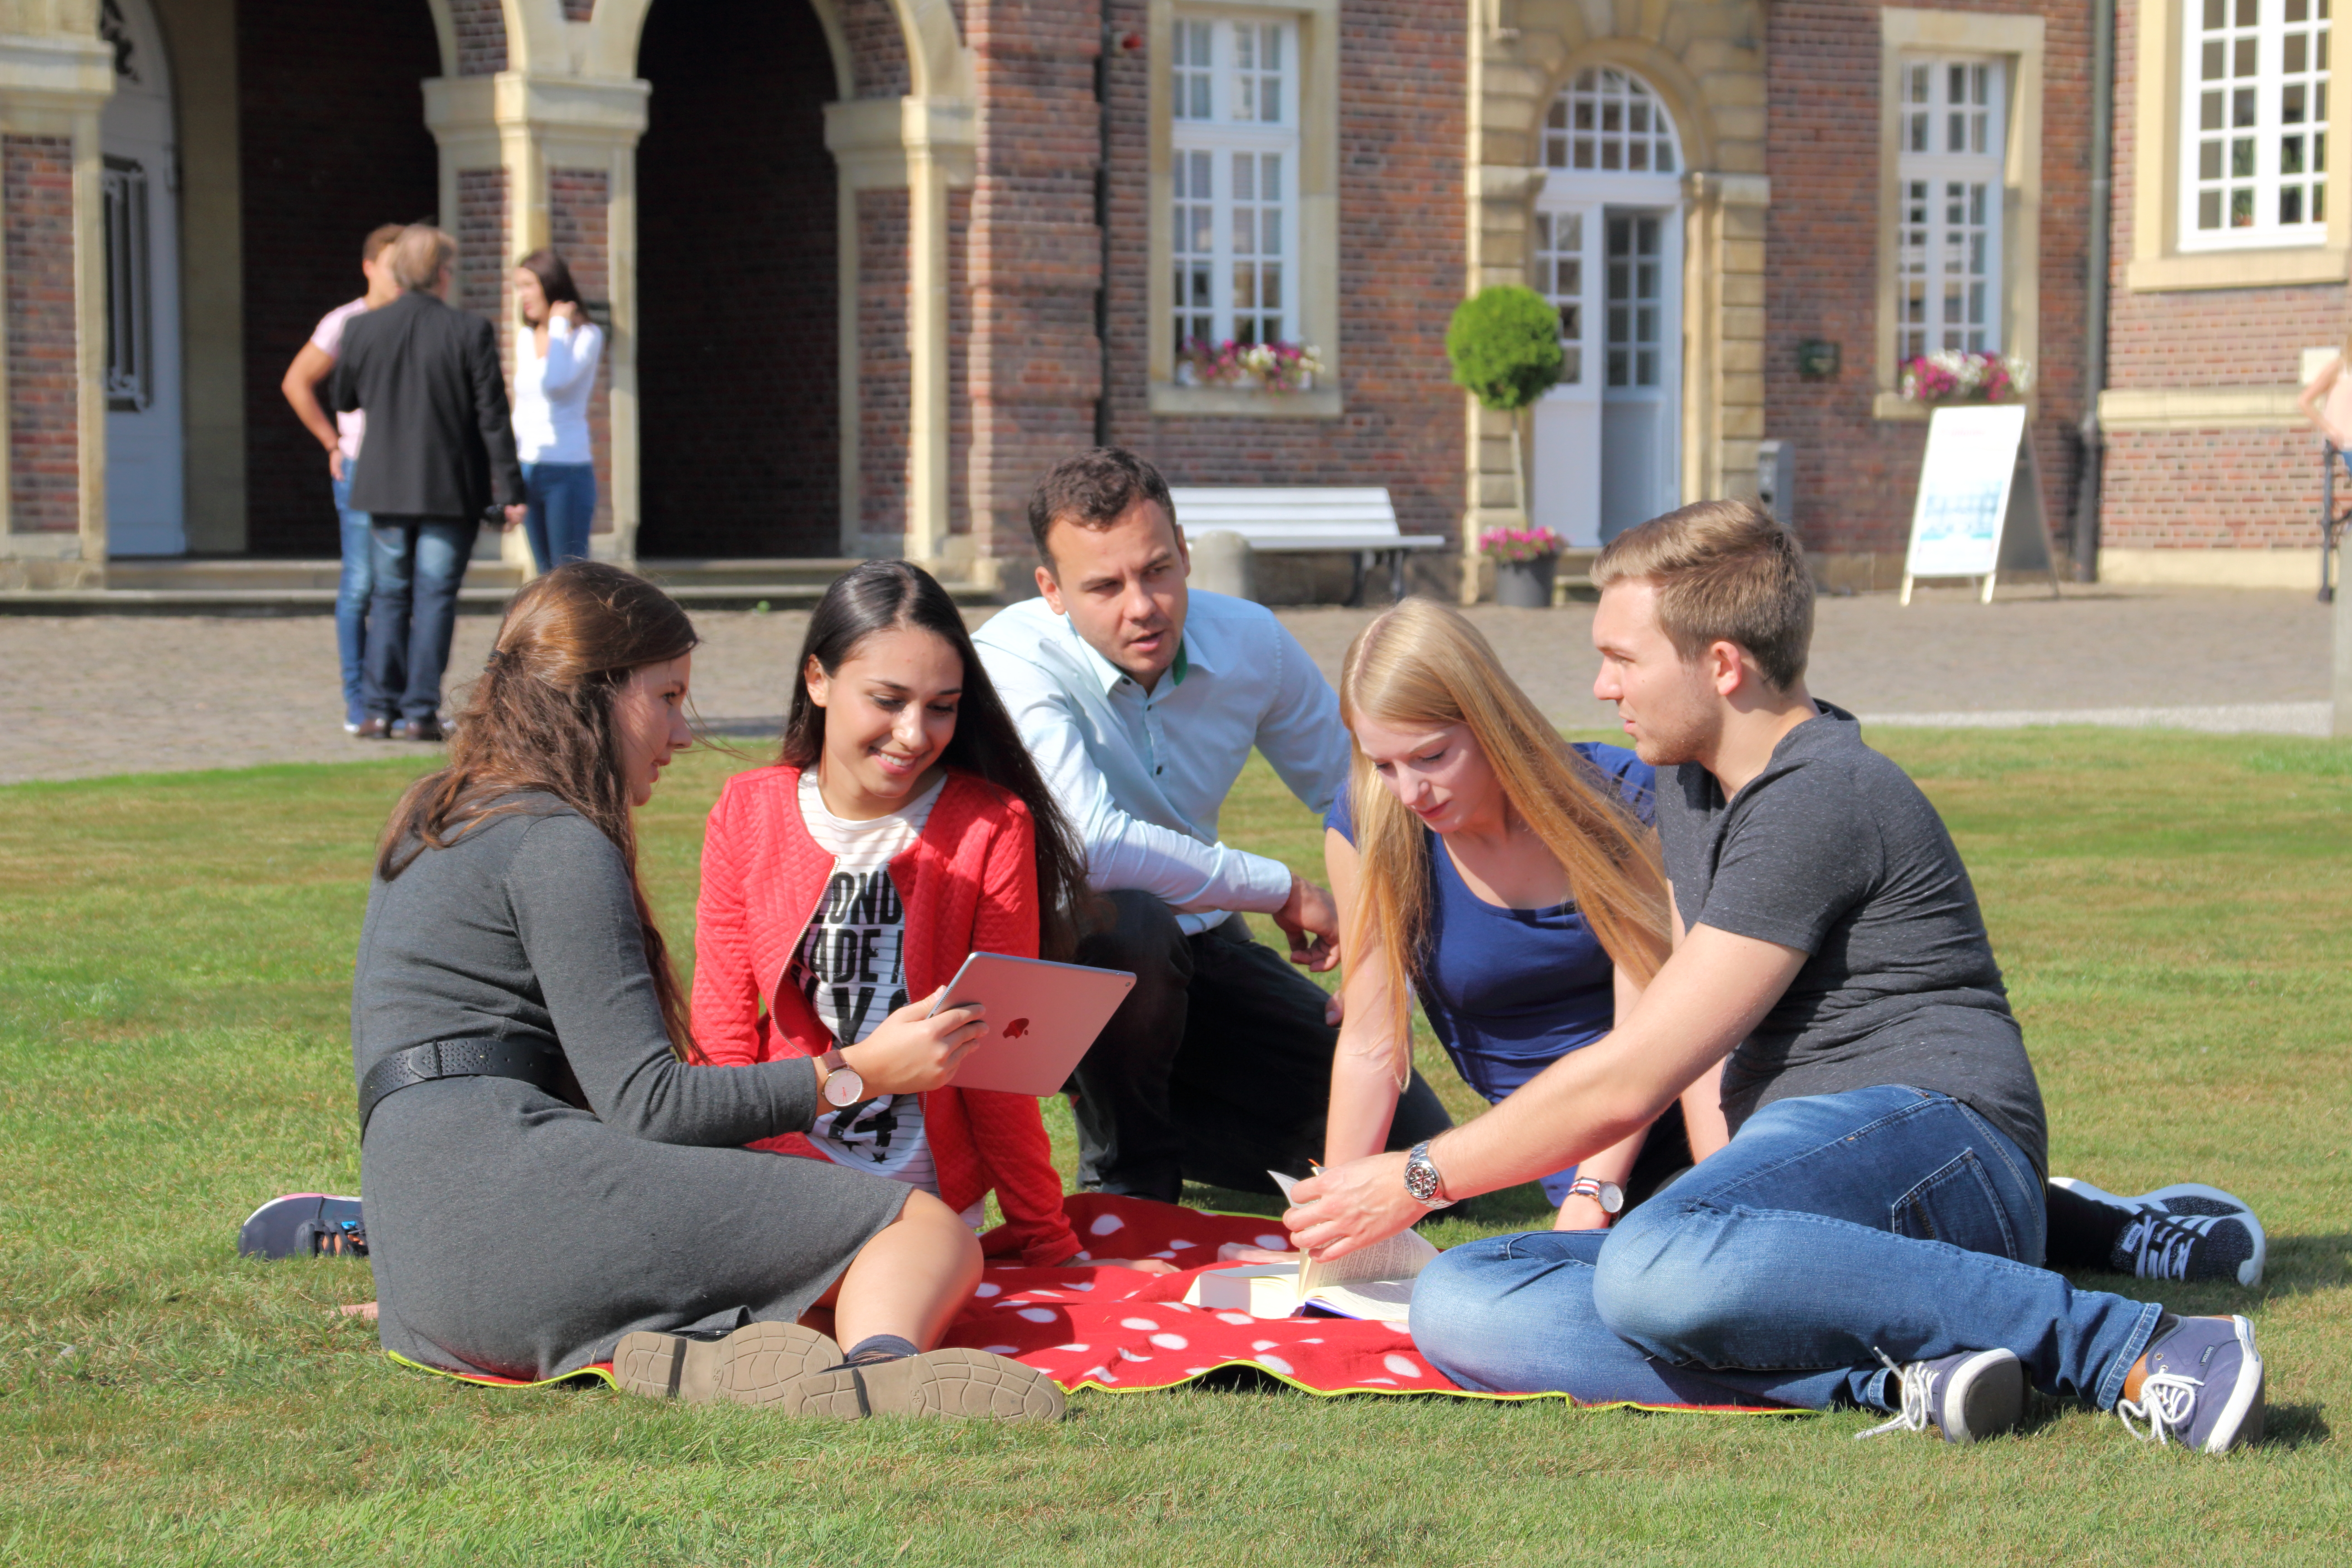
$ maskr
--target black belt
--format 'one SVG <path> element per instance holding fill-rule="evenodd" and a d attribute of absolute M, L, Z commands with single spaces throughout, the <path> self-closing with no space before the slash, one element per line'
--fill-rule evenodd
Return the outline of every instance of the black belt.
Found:
<path fill-rule="evenodd" d="M 560 1099 L 566 1058 L 559 1049 L 535 1043 L 463 1038 L 436 1041 L 398 1051 L 378 1061 L 360 1081 L 358 1110 L 362 1139 L 374 1108 L 387 1096 L 421 1083 L 458 1077 L 494 1076 L 523 1081 Z"/>

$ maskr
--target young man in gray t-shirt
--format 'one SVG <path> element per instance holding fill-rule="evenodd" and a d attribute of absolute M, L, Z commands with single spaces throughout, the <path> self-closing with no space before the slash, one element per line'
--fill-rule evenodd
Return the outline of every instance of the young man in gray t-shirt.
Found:
<path fill-rule="evenodd" d="M 1864 745 L 1852 716 L 1810 698 L 1803 682 L 1813 595 L 1796 542 L 1752 505 L 1707 501 L 1623 534 L 1597 563 L 1599 697 L 1614 702 L 1640 755 L 1659 769 L 1658 825 L 1675 912 L 1675 952 L 1610 1037 L 1556 1062 L 1488 1114 L 1400 1155 L 1372 1156 L 1300 1184 L 1286 1220 L 1299 1245 L 1335 1257 L 1402 1229 L 1430 1209 L 1570 1164 L 1634 1131 L 1719 1061 L 1730 1141 L 1609 1231 L 1525 1234 L 1458 1246 L 1430 1265 L 1413 1293 L 1413 1333 L 1423 1352 L 1465 1387 L 1568 1393 L 1588 1403 L 1856 1405 L 1896 1413 L 1879 1429 L 1927 1429 L 1965 1443 L 2016 1425 L 2028 1382 L 2147 1423 L 2147 1435 L 2216 1453 L 2261 1436 L 2263 1369 L 2246 1318 L 2183 1318 L 2044 1271 L 2046 1136 L 2041 1100 L 1965 868 L 1932 806 L 1898 768 Z"/>

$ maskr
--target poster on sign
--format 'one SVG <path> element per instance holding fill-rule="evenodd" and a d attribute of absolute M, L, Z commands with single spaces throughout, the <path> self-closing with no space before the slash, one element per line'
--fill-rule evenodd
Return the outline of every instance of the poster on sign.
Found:
<path fill-rule="evenodd" d="M 2039 571 L 2049 576 L 2053 597 L 2058 592 L 2053 555 L 2047 534 L 2038 463 L 2027 431 L 2025 405 L 2011 404 L 1938 408 L 1932 414 L 1899 600 L 1908 605 L 1916 579 L 1966 577 L 1979 582 L 1982 602 L 1990 603 L 1997 576 L 2003 571 Z"/>

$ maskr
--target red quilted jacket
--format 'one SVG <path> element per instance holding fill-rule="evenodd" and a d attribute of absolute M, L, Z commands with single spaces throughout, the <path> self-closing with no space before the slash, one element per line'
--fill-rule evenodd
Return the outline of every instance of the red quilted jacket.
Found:
<path fill-rule="evenodd" d="M 799 769 L 771 765 L 730 778 L 708 819 L 698 915 L 691 1022 L 695 1039 L 712 1063 L 733 1065 L 824 1053 L 835 1041 L 785 973 L 790 959 L 818 904 L 835 862 L 809 835 L 798 806 Z M 975 777 L 952 773 L 915 844 L 891 862 L 890 874 L 906 911 L 905 977 L 909 996 L 923 997 L 950 979 L 971 951 L 1036 957 L 1039 933 L 1032 820 L 1018 798 Z M 922 1096 L 924 1121 L 944 1202 L 960 1212 L 993 1189 L 1008 1222 L 982 1239 L 990 1256 L 1017 1255 L 1030 1267 L 1061 1263 L 1080 1250 L 1062 1207 L 1062 1184 L 1034 1098 L 949 1087 Z M 797 1132 L 752 1145 L 772 1152 L 824 1158 Z"/>

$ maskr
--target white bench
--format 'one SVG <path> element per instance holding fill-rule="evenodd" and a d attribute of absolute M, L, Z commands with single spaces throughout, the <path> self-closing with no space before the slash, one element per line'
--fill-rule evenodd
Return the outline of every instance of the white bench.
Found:
<path fill-rule="evenodd" d="M 1271 487 L 1267 488 L 1171 487 L 1178 521 L 1191 538 L 1214 531 L 1230 531 L 1242 537 L 1255 553 L 1349 552 L 1354 556 L 1354 580 L 1348 604 L 1361 604 L 1368 570 L 1383 560 L 1389 564 L 1393 596 L 1402 599 L 1406 552 L 1446 548 L 1450 542 L 1441 535 L 1402 535 L 1391 498 L 1385 488 Z"/>

